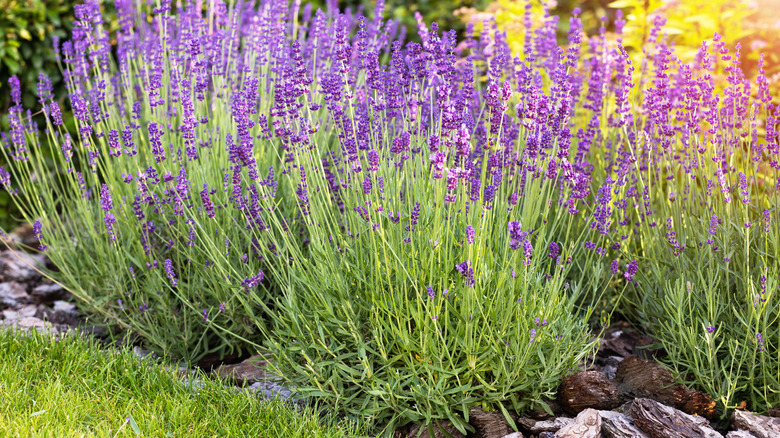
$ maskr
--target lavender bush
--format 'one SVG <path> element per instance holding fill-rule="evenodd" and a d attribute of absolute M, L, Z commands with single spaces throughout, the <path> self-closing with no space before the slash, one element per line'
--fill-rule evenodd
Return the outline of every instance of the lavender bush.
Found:
<path fill-rule="evenodd" d="M 664 18 L 656 17 L 644 54 L 644 61 L 637 72 L 620 44 L 622 21 L 616 21 L 618 47 L 610 47 L 603 38 L 591 45 L 595 55 L 606 62 L 592 65 L 587 94 L 609 98 L 597 104 L 605 109 L 601 123 L 592 124 L 590 138 L 600 139 L 599 147 L 590 149 L 594 181 L 604 181 L 595 200 L 594 211 L 608 211 L 609 225 L 599 229 L 616 249 L 640 261 L 642 269 L 632 265 L 629 293 L 620 311 L 651 331 L 668 354 L 667 363 L 682 380 L 714 396 L 724 417 L 741 401 L 749 401 L 750 409 L 763 410 L 778 403 L 778 395 L 769 388 L 777 387 L 780 370 L 778 343 L 778 309 L 771 298 L 778 285 L 776 209 L 778 183 L 777 140 L 778 108 L 772 98 L 761 58 L 755 84 L 745 78 L 740 69 L 739 45 L 732 54 L 719 35 L 702 45 L 694 65 L 680 63 L 663 35 Z"/>
<path fill-rule="evenodd" d="M 653 33 L 659 37 L 646 48 L 647 68 L 644 72 L 648 85 L 641 96 L 636 96 L 637 115 L 623 118 L 612 144 L 621 146 L 603 151 L 606 167 L 616 173 L 622 196 L 616 202 L 620 219 L 612 233 L 625 239 L 627 250 L 638 255 L 643 266 L 629 300 L 635 303 L 639 322 L 651 329 L 669 355 L 668 363 L 683 379 L 713 395 L 723 416 L 744 400 L 751 409 L 762 410 L 780 403 L 777 391 L 780 373 L 780 309 L 775 302 L 780 268 L 776 257 L 780 249 L 777 231 L 778 167 L 777 125 L 780 112 L 773 101 L 761 57 L 758 76 L 753 83 L 740 70 L 739 44 L 732 53 L 717 33 L 711 42 L 703 42 L 694 65 L 681 64 L 661 35 L 663 20 L 658 18 Z M 726 80 L 718 85 L 713 78 L 721 72 Z"/>
<path fill-rule="evenodd" d="M 322 126 L 328 133 L 290 143 L 281 185 L 296 193 L 298 209 L 288 226 L 303 239 L 275 241 L 275 248 L 285 250 L 291 262 L 274 276 L 288 275 L 273 315 L 274 331 L 267 342 L 275 357 L 271 364 L 303 394 L 316 397 L 348 415 L 387 425 L 386 431 L 409 422 L 433 423 L 447 419 L 465 433 L 469 409 L 478 405 L 508 414 L 546 406 L 560 379 L 592 350 L 586 323 L 591 311 L 578 314 L 576 305 L 586 292 L 600 292 L 613 275 L 584 244 L 602 245 L 583 200 L 591 195 L 586 153 L 570 154 L 571 113 L 580 109 L 577 44 L 579 35 L 575 19 L 569 53 L 557 48 L 553 28 L 540 29 L 530 50 L 536 58 L 522 61 L 511 56 L 502 33 L 496 31 L 464 41 L 459 50 L 453 34 L 420 24 L 421 44 L 392 43 L 389 63 L 381 66 L 381 30 L 359 16 L 354 45 L 349 43 L 346 17 L 337 17 L 332 32 L 335 57 L 317 91 L 323 98 Z M 599 271 L 567 283 L 573 262 Z M 308 118 L 306 104 L 291 113 L 294 122 Z"/>

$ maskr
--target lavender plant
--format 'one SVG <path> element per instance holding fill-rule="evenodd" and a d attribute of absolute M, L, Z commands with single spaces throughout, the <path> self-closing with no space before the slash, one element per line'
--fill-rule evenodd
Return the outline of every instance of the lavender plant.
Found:
<path fill-rule="evenodd" d="M 376 46 L 381 36 L 359 17 L 355 43 L 348 43 L 344 17 L 336 19 L 333 44 L 336 56 L 318 91 L 323 97 L 321 128 L 327 133 L 290 144 L 280 185 L 296 193 L 298 208 L 288 227 L 303 240 L 280 239 L 273 244 L 291 260 L 275 277 L 287 276 L 275 312 L 270 312 L 275 329 L 266 342 L 273 354 L 272 366 L 302 393 L 321 400 L 338 411 L 384 425 L 387 433 L 408 422 L 431 424 L 447 419 L 465 433 L 470 409 L 476 405 L 499 411 L 511 422 L 511 413 L 546 407 L 560 378 L 572 370 L 595 346 L 589 339 L 589 308 L 579 314 L 577 304 L 587 292 L 600 291 L 616 272 L 597 258 L 606 251 L 604 237 L 596 231 L 600 220 L 583 201 L 590 196 L 588 152 L 569 153 L 573 111 L 592 112 L 579 98 L 578 21 L 573 20 L 571 48 L 566 52 L 556 46 L 554 26 L 546 25 L 528 45 L 528 59 L 512 58 L 502 32 L 485 33 L 478 39 L 469 37 L 458 51 L 454 35 L 420 23 L 421 44 L 392 43 L 389 64 L 382 66 Z M 568 282 L 574 264 L 596 270 Z M 295 109 L 293 119 L 306 118 L 306 104 Z"/>
<path fill-rule="evenodd" d="M 52 98 L 49 80 L 43 75 L 38 87 L 41 109 L 46 114 L 46 126 L 39 130 L 21 108 L 18 81 L 12 80 L 11 133 L 4 137 L 3 152 L 14 158 L 14 165 L 1 171 L 2 184 L 12 193 L 36 232 L 57 270 L 56 278 L 82 299 L 87 309 L 136 334 L 157 351 L 193 361 L 208 353 L 239 353 L 258 341 L 257 326 L 263 319 L 258 304 L 273 286 L 263 273 L 266 265 L 275 261 L 260 232 L 281 233 L 281 227 L 271 228 L 274 219 L 261 219 L 261 211 L 271 217 L 292 197 L 275 197 L 274 165 L 278 162 L 275 145 L 269 141 L 273 127 L 266 118 L 273 103 L 260 95 L 273 95 L 277 77 L 268 72 L 290 68 L 285 39 L 296 25 L 286 20 L 291 12 L 284 3 L 265 3 L 258 9 L 217 4 L 203 17 L 199 4 L 191 4 L 171 15 L 167 1 L 147 11 L 130 1 L 116 1 L 120 29 L 110 36 L 102 22 L 98 3 L 90 0 L 76 9 L 77 21 L 72 40 L 58 47 L 69 86 L 71 103 L 78 127 L 78 138 L 71 138 L 62 125 L 61 109 Z M 55 163 L 55 173 L 47 173 L 38 136 L 48 135 Z M 242 181 L 254 181 L 266 189 L 262 194 L 243 190 Z M 117 38 L 116 63 L 111 56 L 110 37 Z"/>
<path fill-rule="evenodd" d="M 739 45 L 731 53 L 717 33 L 711 42 L 703 42 L 695 65 L 681 63 L 662 35 L 663 19 L 657 18 L 646 54 L 648 62 L 642 71 L 648 87 L 628 99 L 635 101 L 635 114 L 616 107 L 609 141 L 600 153 L 606 174 L 614 174 L 619 219 L 610 233 L 641 260 L 643 269 L 637 274 L 628 302 L 634 302 L 638 322 L 649 328 L 668 354 L 668 363 L 682 379 L 714 396 L 723 416 L 744 400 L 751 409 L 762 411 L 780 402 L 777 392 L 780 361 L 778 318 L 780 314 L 774 297 L 780 272 L 776 258 L 780 247 L 777 233 L 778 147 L 777 139 L 778 107 L 772 98 L 761 58 L 758 76 L 753 84 L 741 73 Z M 720 67 L 728 74 L 722 95 L 718 93 L 711 72 Z"/>

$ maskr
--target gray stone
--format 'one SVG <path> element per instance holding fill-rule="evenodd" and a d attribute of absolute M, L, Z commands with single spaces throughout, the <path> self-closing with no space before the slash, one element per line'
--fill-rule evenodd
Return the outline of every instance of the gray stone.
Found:
<path fill-rule="evenodd" d="M 524 436 L 522 433 L 518 432 L 514 432 L 503 436 L 502 438 L 524 438 Z"/>
<path fill-rule="evenodd" d="M 39 254 L 33 255 L 18 251 L 13 252 L 9 251 L 4 251 L 0 253 L 0 281 L 9 281 L 26 282 L 42 277 L 39 271 L 44 265 L 44 256 Z"/>
<path fill-rule="evenodd" d="M 34 298 L 40 302 L 43 301 L 47 302 L 64 299 L 69 295 L 62 286 L 53 283 L 51 284 L 40 284 L 33 288 L 31 294 Z"/>
<path fill-rule="evenodd" d="M 36 306 L 31 304 L 14 310 L 10 309 L 3 310 L 3 315 L 4 319 L 9 320 L 14 320 L 29 317 L 37 317 L 40 309 Z"/>
<path fill-rule="evenodd" d="M 29 302 L 29 297 L 24 286 L 16 281 L 11 281 L 9 282 L 0 283 L 0 303 L 4 304 L 11 307 L 17 307 L 24 303 Z"/>
<path fill-rule="evenodd" d="M 54 335 L 58 334 L 58 330 L 50 323 L 34 317 L 26 317 L 21 319 L 11 320 L 5 320 L 1 322 L 4 327 L 9 327 L 13 330 L 18 332 L 27 331 L 34 329 L 40 332 Z"/>
<path fill-rule="evenodd" d="M 68 313 L 77 314 L 76 305 L 65 301 L 55 301 L 53 304 L 53 310 L 56 312 L 63 312 Z"/>

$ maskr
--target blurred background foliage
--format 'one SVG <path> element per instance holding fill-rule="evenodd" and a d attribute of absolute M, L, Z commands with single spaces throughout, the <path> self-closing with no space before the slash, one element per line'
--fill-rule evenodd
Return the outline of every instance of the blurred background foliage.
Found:
<path fill-rule="evenodd" d="M 754 76 L 759 52 L 765 53 L 768 76 L 780 74 L 780 15 L 771 12 L 777 9 L 777 0 L 570 0 L 550 1 L 532 0 L 532 16 L 535 24 L 544 19 L 544 5 L 559 19 L 558 37 L 561 44 L 565 43 L 572 11 L 579 7 L 584 29 L 589 36 L 597 33 L 602 25 L 608 33 L 614 32 L 615 11 L 621 9 L 627 22 L 624 29 L 623 43 L 638 61 L 655 17 L 660 14 L 667 18 L 665 32 L 682 61 L 690 63 L 703 40 L 712 38 L 716 31 L 724 36 L 730 47 L 738 42 L 742 45 L 743 67 L 748 77 Z M 36 108 L 35 90 L 39 72 L 45 73 L 52 79 L 55 95 L 68 116 L 65 88 L 53 47 L 53 40 L 68 40 L 72 25 L 75 0 L 0 0 L 0 131 L 7 131 L 10 98 L 7 79 L 16 74 L 22 83 L 25 108 Z M 510 44 L 518 55 L 522 53 L 524 36 L 523 18 L 526 2 L 519 0 L 386 0 L 385 15 L 400 21 L 405 25 L 409 39 L 415 39 L 417 25 L 414 13 L 419 12 L 427 24 L 437 22 L 442 30 L 455 29 L 462 38 L 470 21 L 478 34 L 485 20 L 494 19 L 500 29 L 506 31 Z M 0 228 L 7 230 L 15 226 L 14 209 L 9 195 L 4 190 L 0 194 Z M 339 0 L 339 7 L 362 11 L 369 16 L 373 12 L 377 0 Z M 112 28 L 116 27 L 112 1 L 105 0 L 104 15 Z M 313 0 L 313 8 L 324 8 L 328 0 Z"/>

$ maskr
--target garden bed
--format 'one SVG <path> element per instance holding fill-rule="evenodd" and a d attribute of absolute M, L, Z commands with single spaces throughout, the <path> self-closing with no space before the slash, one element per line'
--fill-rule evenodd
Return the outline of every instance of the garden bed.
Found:
<path fill-rule="evenodd" d="M 579 365 L 582 370 L 565 378 L 556 392 L 556 399 L 550 403 L 551 412 L 537 411 L 526 417 L 512 416 L 514 427 L 508 423 L 500 413 L 474 408 L 469 413 L 474 431 L 468 437 L 488 438 L 521 437 L 512 430 L 517 428 L 524 436 L 534 438 L 553 438 L 597 437 L 616 438 L 642 437 L 665 438 L 680 433 L 684 436 L 718 437 L 724 435 L 731 438 L 770 437 L 780 433 L 780 408 L 769 412 L 777 418 L 758 416 L 747 411 L 736 411 L 731 422 L 707 422 L 716 419 L 715 402 L 707 395 L 677 384 L 669 370 L 653 359 L 665 352 L 646 348 L 658 343 L 651 337 L 639 332 L 626 322 L 617 322 L 601 333 L 598 352 Z M 31 256 L 23 252 L 1 251 L 0 256 L 0 302 L 3 318 L 0 325 L 20 331 L 35 330 L 44 335 L 66 334 L 72 332 L 88 336 L 105 345 L 120 346 L 127 343 L 129 339 L 111 337 L 103 325 L 92 325 L 80 315 L 70 295 L 59 286 L 50 282 L 37 271 L 48 263 L 46 256 Z M 184 376 L 206 373 L 267 399 L 289 399 L 295 394 L 268 371 L 266 361 L 260 356 L 241 359 L 211 357 L 204 358 L 192 368 L 168 364 L 169 368 Z M 427 436 L 428 432 L 412 425 L 400 428 L 393 433 L 395 437 Z M 131 344 L 138 360 L 160 360 L 152 352 Z M 23 227 L 9 234 L 11 239 L 23 240 L 30 230 Z M 454 436 L 463 436 L 453 426 L 444 424 L 442 428 Z M 28 244 L 34 243 L 28 234 Z M 434 436 L 443 436 L 439 430 Z"/>

